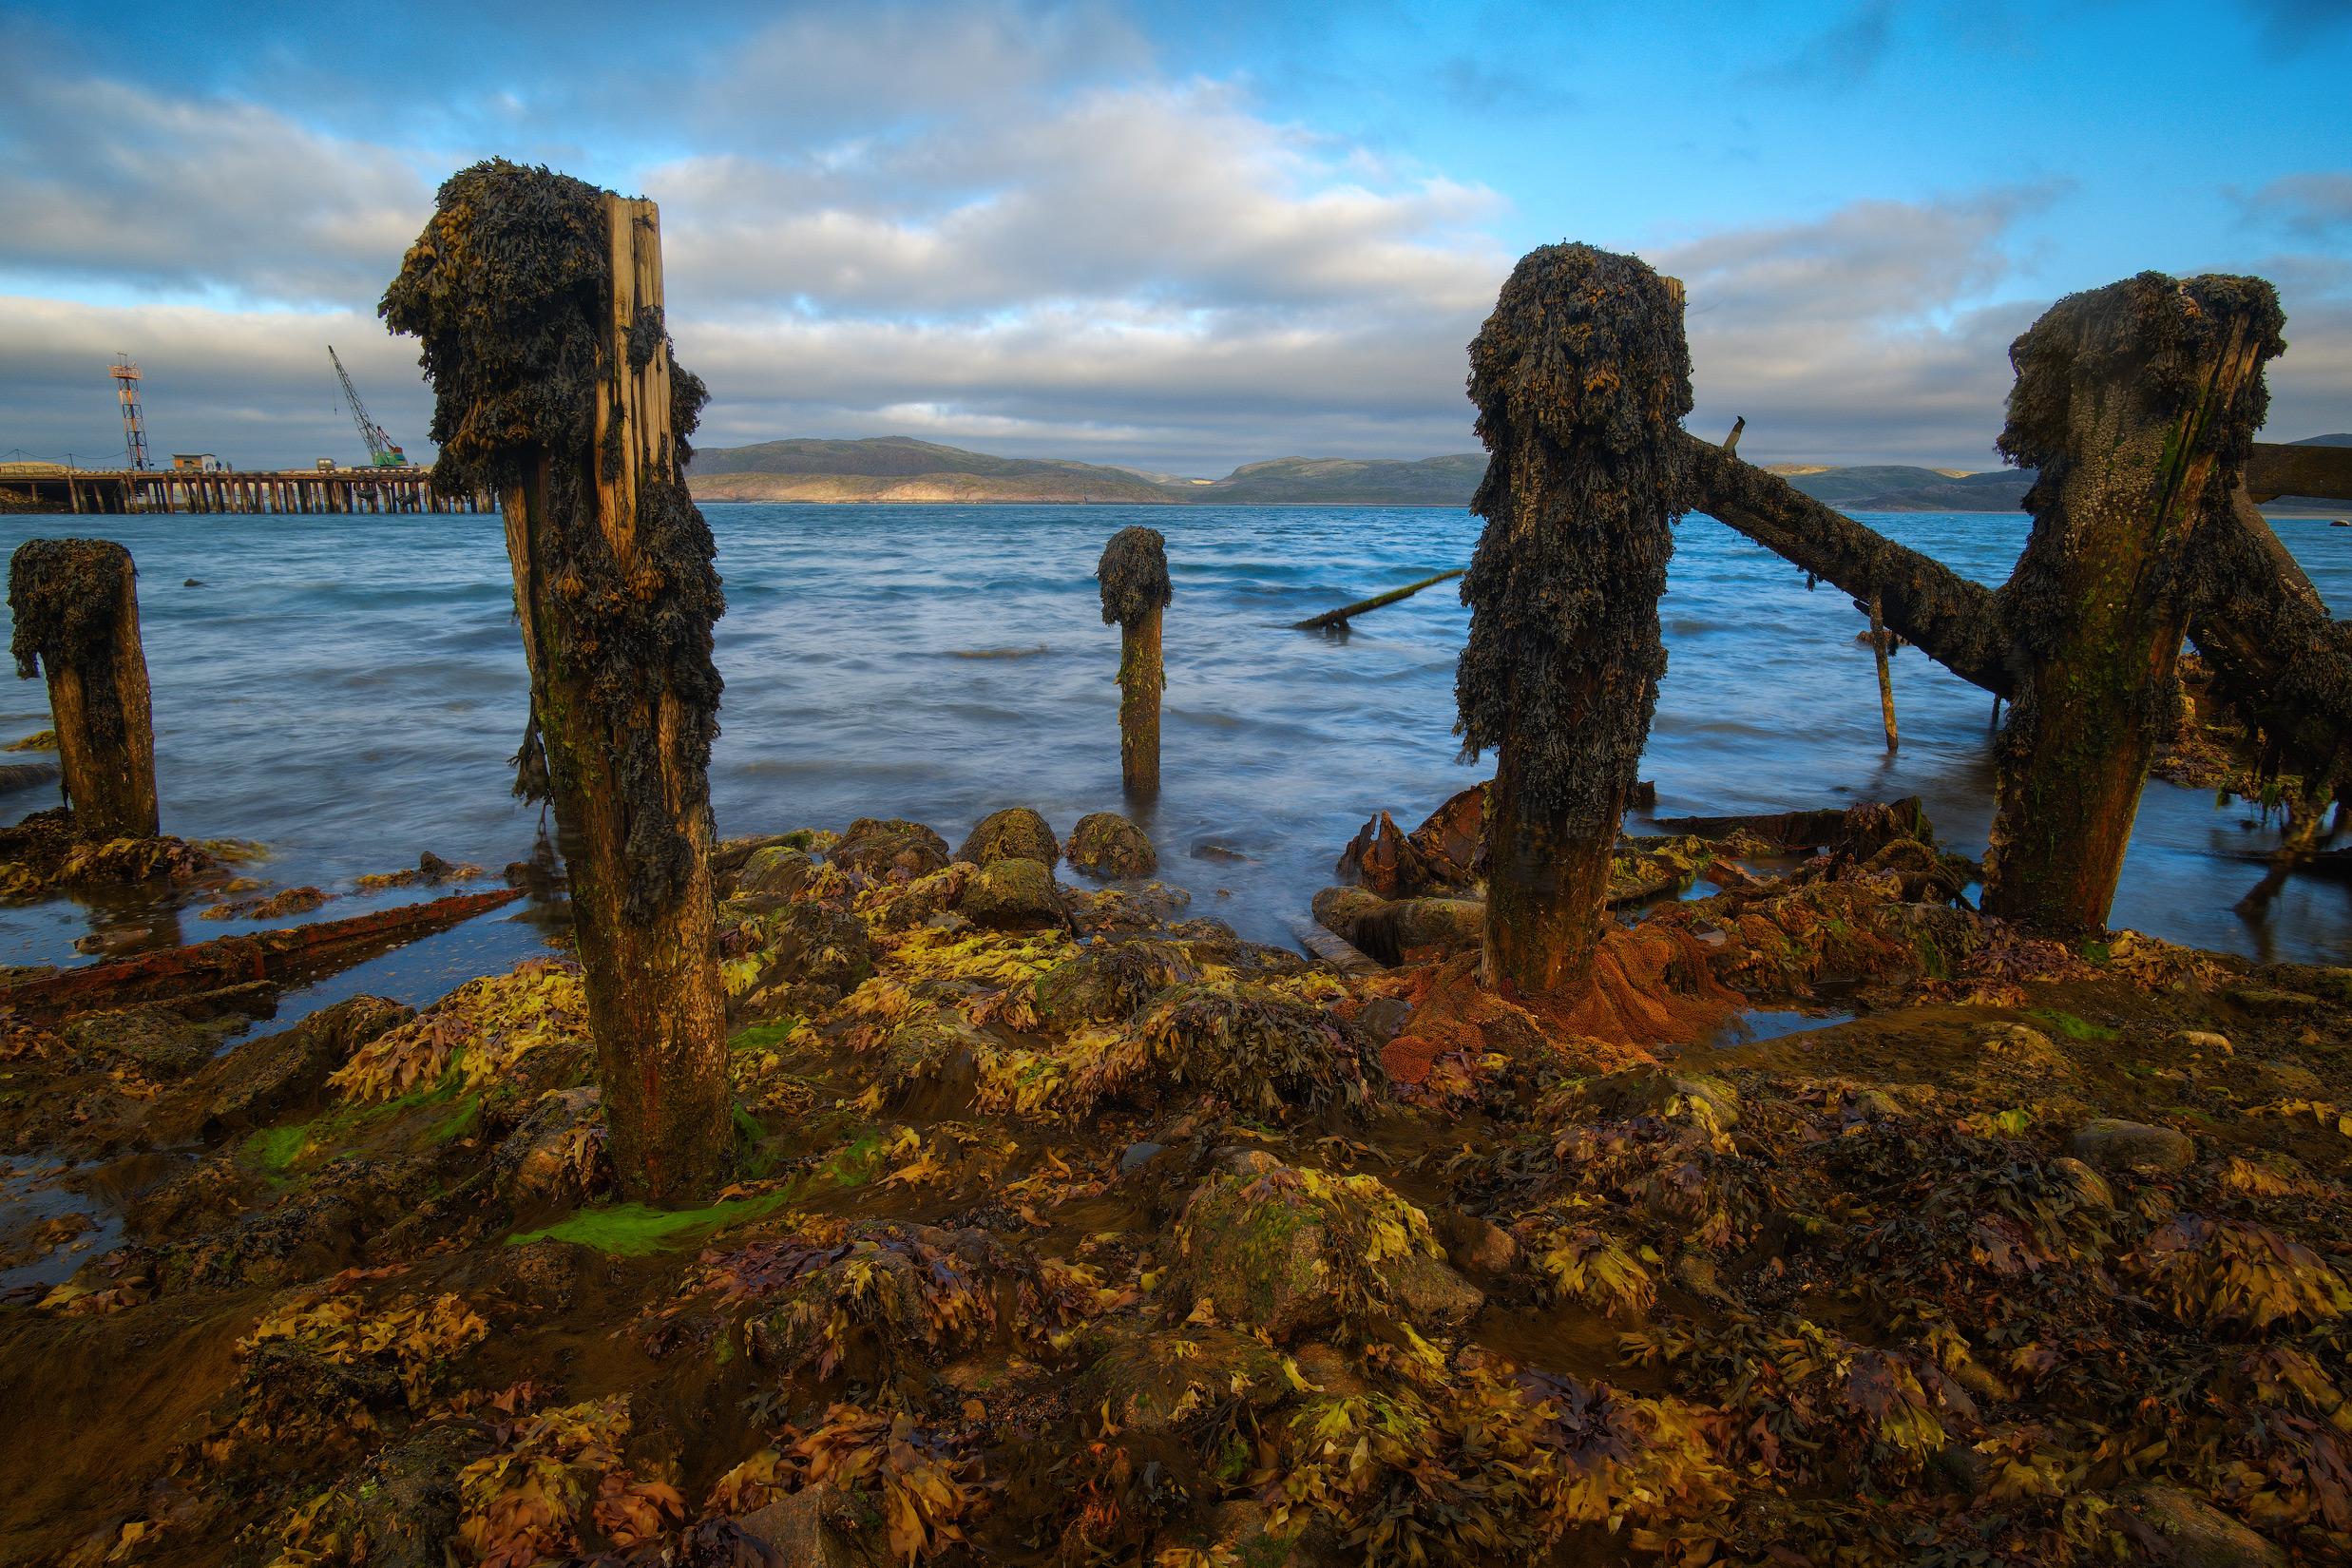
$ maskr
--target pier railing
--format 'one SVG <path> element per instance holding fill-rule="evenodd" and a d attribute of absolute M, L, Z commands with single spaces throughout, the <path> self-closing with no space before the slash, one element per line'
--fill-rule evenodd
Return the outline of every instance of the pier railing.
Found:
<path fill-rule="evenodd" d="M 80 469 L 47 464 L 0 464 L 0 509 L 81 514 L 171 513 L 428 513 L 497 511 L 497 499 L 488 495 L 441 496 L 432 491 L 427 468 L 304 469 L 239 471 Z"/>

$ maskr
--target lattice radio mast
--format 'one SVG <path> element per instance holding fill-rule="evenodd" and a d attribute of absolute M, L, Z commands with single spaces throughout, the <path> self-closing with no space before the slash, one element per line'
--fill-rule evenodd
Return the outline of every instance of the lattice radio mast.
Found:
<path fill-rule="evenodd" d="M 143 374 L 124 354 L 117 353 L 111 373 L 117 384 L 122 408 L 129 467 L 135 470 L 148 470 L 151 467 L 144 431 L 138 386 Z"/>

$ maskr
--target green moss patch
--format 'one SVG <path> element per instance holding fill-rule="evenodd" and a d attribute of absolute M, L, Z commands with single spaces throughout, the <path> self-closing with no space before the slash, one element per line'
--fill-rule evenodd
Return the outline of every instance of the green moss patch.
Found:
<path fill-rule="evenodd" d="M 537 1231 L 508 1235 L 507 1245 L 513 1246 L 549 1239 L 576 1242 L 614 1255 L 644 1255 L 673 1242 L 689 1240 L 707 1231 L 767 1214 L 784 1205 L 792 1195 L 780 1192 L 763 1196 L 727 1200 L 696 1209 L 662 1211 L 633 1203 L 585 1209 L 559 1223 Z"/>

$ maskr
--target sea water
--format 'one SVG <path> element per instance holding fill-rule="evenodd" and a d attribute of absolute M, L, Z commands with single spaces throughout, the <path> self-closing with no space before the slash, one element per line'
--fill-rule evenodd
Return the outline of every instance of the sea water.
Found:
<path fill-rule="evenodd" d="M 726 689 L 710 778 L 718 832 L 731 836 L 889 815 L 927 821 L 954 845 L 989 811 L 1031 805 L 1062 835 L 1086 812 L 1128 811 L 1161 852 L 1160 877 L 1251 938 L 1287 943 L 1349 836 L 1381 809 L 1408 830 L 1440 801 L 1492 772 L 1459 755 L 1452 679 L 1469 618 L 1451 583 L 1366 616 L 1345 636 L 1291 631 L 1290 622 L 1468 562 L 1480 523 L 1458 509 L 724 505 L 707 507 L 729 599 L 715 654 Z M 89 533 L 121 541 L 137 560 L 164 832 L 264 840 L 273 856 L 252 873 L 340 895 L 305 919 L 334 919 L 430 892 L 353 893 L 352 878 L 414 865 L 420 851 L 496 869 L 532 851 L 542 813 L 512 798 L 510 759 L 525 727 L 526 683 L 500 523 L 492 516 L 150 515 L 0 519 L 9 549 L 27 537 Z M 1892 660 L 1902 749 L 1885 753 L 1865 620 L 1847 598 L 1708 518 L 1682 521 L 1661 619 L 1671 660 L 1643 768 L 1663 816 L 1806 809 L 1919 794 L 1943 844 L 1980 855 L 1992 809 L 1990 698 L 1908 649 Z M 2251 806 L 2156 781 L 2145 793 L 2111 924 L 2260 958 L 2340 962 L 2352 955 L 2352 897 L 2342 884 L 2295 877 L 2258 924 L 2230 911 L 2262 870 L 2233 856 L 2276 844 Z M 1162 790 L 1149 804 L 1122 800 L 1117 741 L 1119 629 L 1101 622 L 1093 568 L 1109 535 L 1134 523 L 1164 532 L 1176 596 L 1166 616 Z M 256 928 L 118 896 L 0 908 L 0 963 L 88 963 L 72 944 L 96 935 L 115 953 Z M 311 995 L 310 1005 L 361 988 L 416 1004 L 539 948 L 547 923 L 509 909 L 388 956 Z M 1889 514 L 1864 520 L 1979 583 L 2005 579 L 2029 527 L 2023 515 Z M 2315 520 L 2276 525 L 2336 614 L 2352 599 L 2352 535 Z M 43 684 L 26 680 L 0 695 L 0 740 L 48 726 Z M 0 801 L 17 814 L 52 802 L 36 791 Z"/>

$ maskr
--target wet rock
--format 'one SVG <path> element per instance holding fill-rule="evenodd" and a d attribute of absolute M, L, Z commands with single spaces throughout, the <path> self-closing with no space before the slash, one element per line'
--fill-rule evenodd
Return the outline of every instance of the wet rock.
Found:
<path fill-rule="evenodd" d="M 2190 1050 L 2199 1052 L 2213 1051 L 2226 1056 L 2234 1054 L 2232 1043 L 2226 1036 L 2209 1031 L 2183 1030 L 2175 1038 L 2180 1045 Z"/>
<path fill-rule="evenodd" d="M 1009 859 L 1033 860 L 1050 869 L 1060 862 L 1061 851 L 1043 815 L 1025 806 L 1000 810 L 982 819 L 953 856 L 953 860 L 984 866 Z"/>
<path fill-rule="evenodd" d="M 2324 1094 L 2326 1086 L 2315 1072 L 2301 1064 L 2283 1061 L 2266 1061 L 2259 1064 L 2256 1071 L 2257 1083 L 2264 1094 L 2276 1098 L 2311 1098 Z"/>
<path fill-rule="evenodd" d="M 547 1092 L 497 1149 L 492 1160 L 494 1191 L 518 1210 L 542 1206 L 575 1207 L 611 1183 L 611 1169 L 604 1148 L 601 1089 L 592 1086 Z"/>
<path fill-rule="evenodd" d="M 947 841 L 927 826 L 907 820 L 860 818 L 851 824 L 830 854 L 835 864 L 878 879 L 895 870 L 904 871 L 909 880 L 944 869 L 950 861 Z"/>
<path fill-rule="evenodd" d="M 2054 1172 L 2072 1194 L 2076 1203 L 2085 1207 L 2112 1210 L 2115 1207 L 2113 1190 L 2102 1176 L 2082 1160 L 2070 1157 L 2060 1157 L 2052 1162 Z"/>
<path fill-rule="evenodd" d="M 1512 1235 L 1483 1218 L 1447 1208 L 1431 1215 L 1433 1229 L 1452 1266 L 1465 1274 L 1501 1274 L 1516 1269 L 1522 1252 Z"/>
<path fill-rule="evenodd" d="M 2308 1012 L 2319 1004 L 2319 999 L 2311 994 L 2258 987 L 2242 987 L 2224 992 L 2228 999 L 2258 1017 L 2290 1017 Z"/>
<path fill-rule="evenodd" d="M 1360 887 L 1330 887 L 1318 891 L 1312 898 L 1310 907 L 1315 921 L 1346 940 L 1353 942 L 1352 933 L 1357 923 L 1371 912 L 1384 907 L 1388 901 Z"/>
<path fill-rule="evenodd" d="M 446 1544 L 457 1534 L 460 1507 L 459 1475 L 466 1466 L 494 1446 L 488 1433 L 470 1426 L 442 1425 L 371 1457 L 315 1512 L 304 1544 L 312 1560 L 364 1562 L 371 1568 L 444 1568 Z"/>
<path fill-rule="evenodd" d="M 1119 1163 L 1119 1172 L 1122 1176 L 1134 1173 L 1152 1161 L 1164 1151 L 1164 1145 L 1153 1142 L 1138 1141 L 1128 1145 L 1122 1152 Z"/>
<path fill-rule="evenodd" d="M 261 1180 L 227 1157 L 214 1158 L 176 1176 L 137 1197 L 124 1208 L 125 1232 L 142 1241 L 192 1234 L 222 1226 L 255 1203 L 265 1200 L 267 1191 Z"/>
<path fill-rule="evenodd" d="M 1260 1154 L 1254 1173 L 1216 1176 L 1196 1190 L 1178 1227 L 1182 1261 L 1178 1271 L 1198 1310 L 1205 1300 L 1216 1322 L 1246 1324 L 1280 1343 L 1304 1330 L 1321 1328 L 1356 1310 L 1386 1310 L 1426 1329 L 1458 1326 L 1482 1307 L 1484 1295 L 1445 1264 L 1425 1216 L 1369 1175 L 1343 1177 L 1284 1166 Z"/>
<path fill-rule="evenodd" d="M 2241 1522 L 2189 1494 L 2171 1487 L 2149 1484 L 2125 1493 L 2120 1500 L 2132 1510 L 2142 1545 L 2171 1568 L 2285 1568 L 2289 1559 L 2284 1550 Z"/>
<path fill-rule="evenodd" d="M 164 1007 L 144 1008 L 85 1015 L 66 1024 L 60 1036 L 72 1052 L 131 1064 L 150 1078 L 176 1078 L 196 1070 L 210 1060 L 220 1038 Z"/>
<path fill-rule="evenodd" d="M 1578 1095 L 1585 1120 L 1625 1120 L 1649 1114 L 1671 1119 L 1696 1118 L 1727 1133 L 1740 1125 L 1740 1100 L 1736 1090 L 1725 1080 L 1702 1075 L 1677 1076 L 1658 1067 L 1645 1064 L 1627 1068 L 1586 1082 Z"/>
<path fill-rule="evenodd" d="M 1157 868 L 1157 854 L 1147 834 L 1136 824 L 1119 813 L 1098 813 L 1081 817 L 1063 848 L 1072 868 L 1102 878 L 1130 878 L 1150 876 Z"/>
<path fill-rule="evenodd" d="M 206 1075 L 213 1092 L 203 1111 L 202 1133 L 208 1138 L 258 1128 L 309 1106 L 320 1095 L 328 1076 L 345 1063 L 355 1051 L 391 1029 L 413 1020 L 414 1010 L 384 998 L 361 995 L 335 1004 L 302 1021 L 295 1028 L 241 1043 Z M 156 1119 L 159 1129 L 176 1119 L 161 1110 Z"/>
<path fill-rule="evenodd" d="M 1045 865 L 1034 859 L 1011 858 L 982 867 L 966 881 L 957 900 L 957 911 L 976 925 L 996 929 L 1027 929 L 1066 926 L 1068 918 L 1057 895 L 1051 873 Z"/>
<path fill-rule="evenodd" d="M 1064 1032 L 1086 1024 L 1127 1018 L 1170 985 L 1191 984 L 1199 978 L 1199 969 L 1186 945 L 1139 937 L 1115 941 L 1097 941 L 1087 950 L 1046 970 L 1030 986 L 1031 1004 L 1047 1025 Z"/>
<path fill-rule="evenodd" d="M 2168 1172 L 2186 1170 L 2195 1157 L 2194 1140 L 2173 1129 L 2100 1117 L 2086 1123 L 2073 1138 L 2074 1154 L 2093 1167 L 2112 1171 L 2146 1166 Z"/>
<path fill-rule="evenodd" d="M 1466 1323 L 1484 1306 L 1485 1293 L 1444 1261 L 1417 1252 L 1378 1267 L 1394 1303 L 1412 1323 L 1425 1331 L 1432 1328 L 1452 1329 Z"/>
<path fill-rule="evenodd" d="M 764 914 L 746 924 L 756 946 L 751 956 L 761 966 L 749 982 L 729 981 L 731 994 L 748 1016 L 763 1016 L 807 999 L 800 994 L 813 987 L 830 987 L 835 994 L 847 994 L 873 973 L 877 951 L 866 924 L 855 915 L 824 903 L 801 902 Z"/>
<path fill-rule="evenodd" d="M 827 1484 L 818 1483 L 778 1500 L 735 1521 L 744 1534 L 760 1542 L 775 1555 L 771 1568 L 872 1568 L 872 1560 L 855 1538 L 842 1528 L 838 1514 L 851 1501 Z"/>
<path fill-rule="evenodd" d="M 1190 892 L 1154 881 L 1138 888 L 1115 887 L 1086 892 L 1071 887 L 1061 889 L 1060 896 L 1077 929 L 1083 934 L 1111 934 L 1160 930 L 1191 901 Z"/>
<path fill-rule="evenodd" d="M 1092 1410 L 1107 1405 L 1112 1419 L 1124 1428 L 1146 1435 L 1169 1432 L 1195 1414 L 1207 1416 L 1237 1395 L 1251 1408 L 1269 1409 L 1291 1393 L 1276 1352 L 1252 1335 L 1217 1325 L 1188 1325 L 1180 1334 L 1168 1334 L 1130 1319 L 1107 1321 L 1090 1332 L 1085 1347 L 1093 1358 L 1077 1381 L 1073 1406 Z"/>
<path fill-rule="evenodd" d="M 747 856 L 735 883 L 737 893 L 758 893 L 790 896 L 802 892 L 817 870 L 817 862 L 804 850 L 791 845 L 774 845 L 755 850 Z"/>

